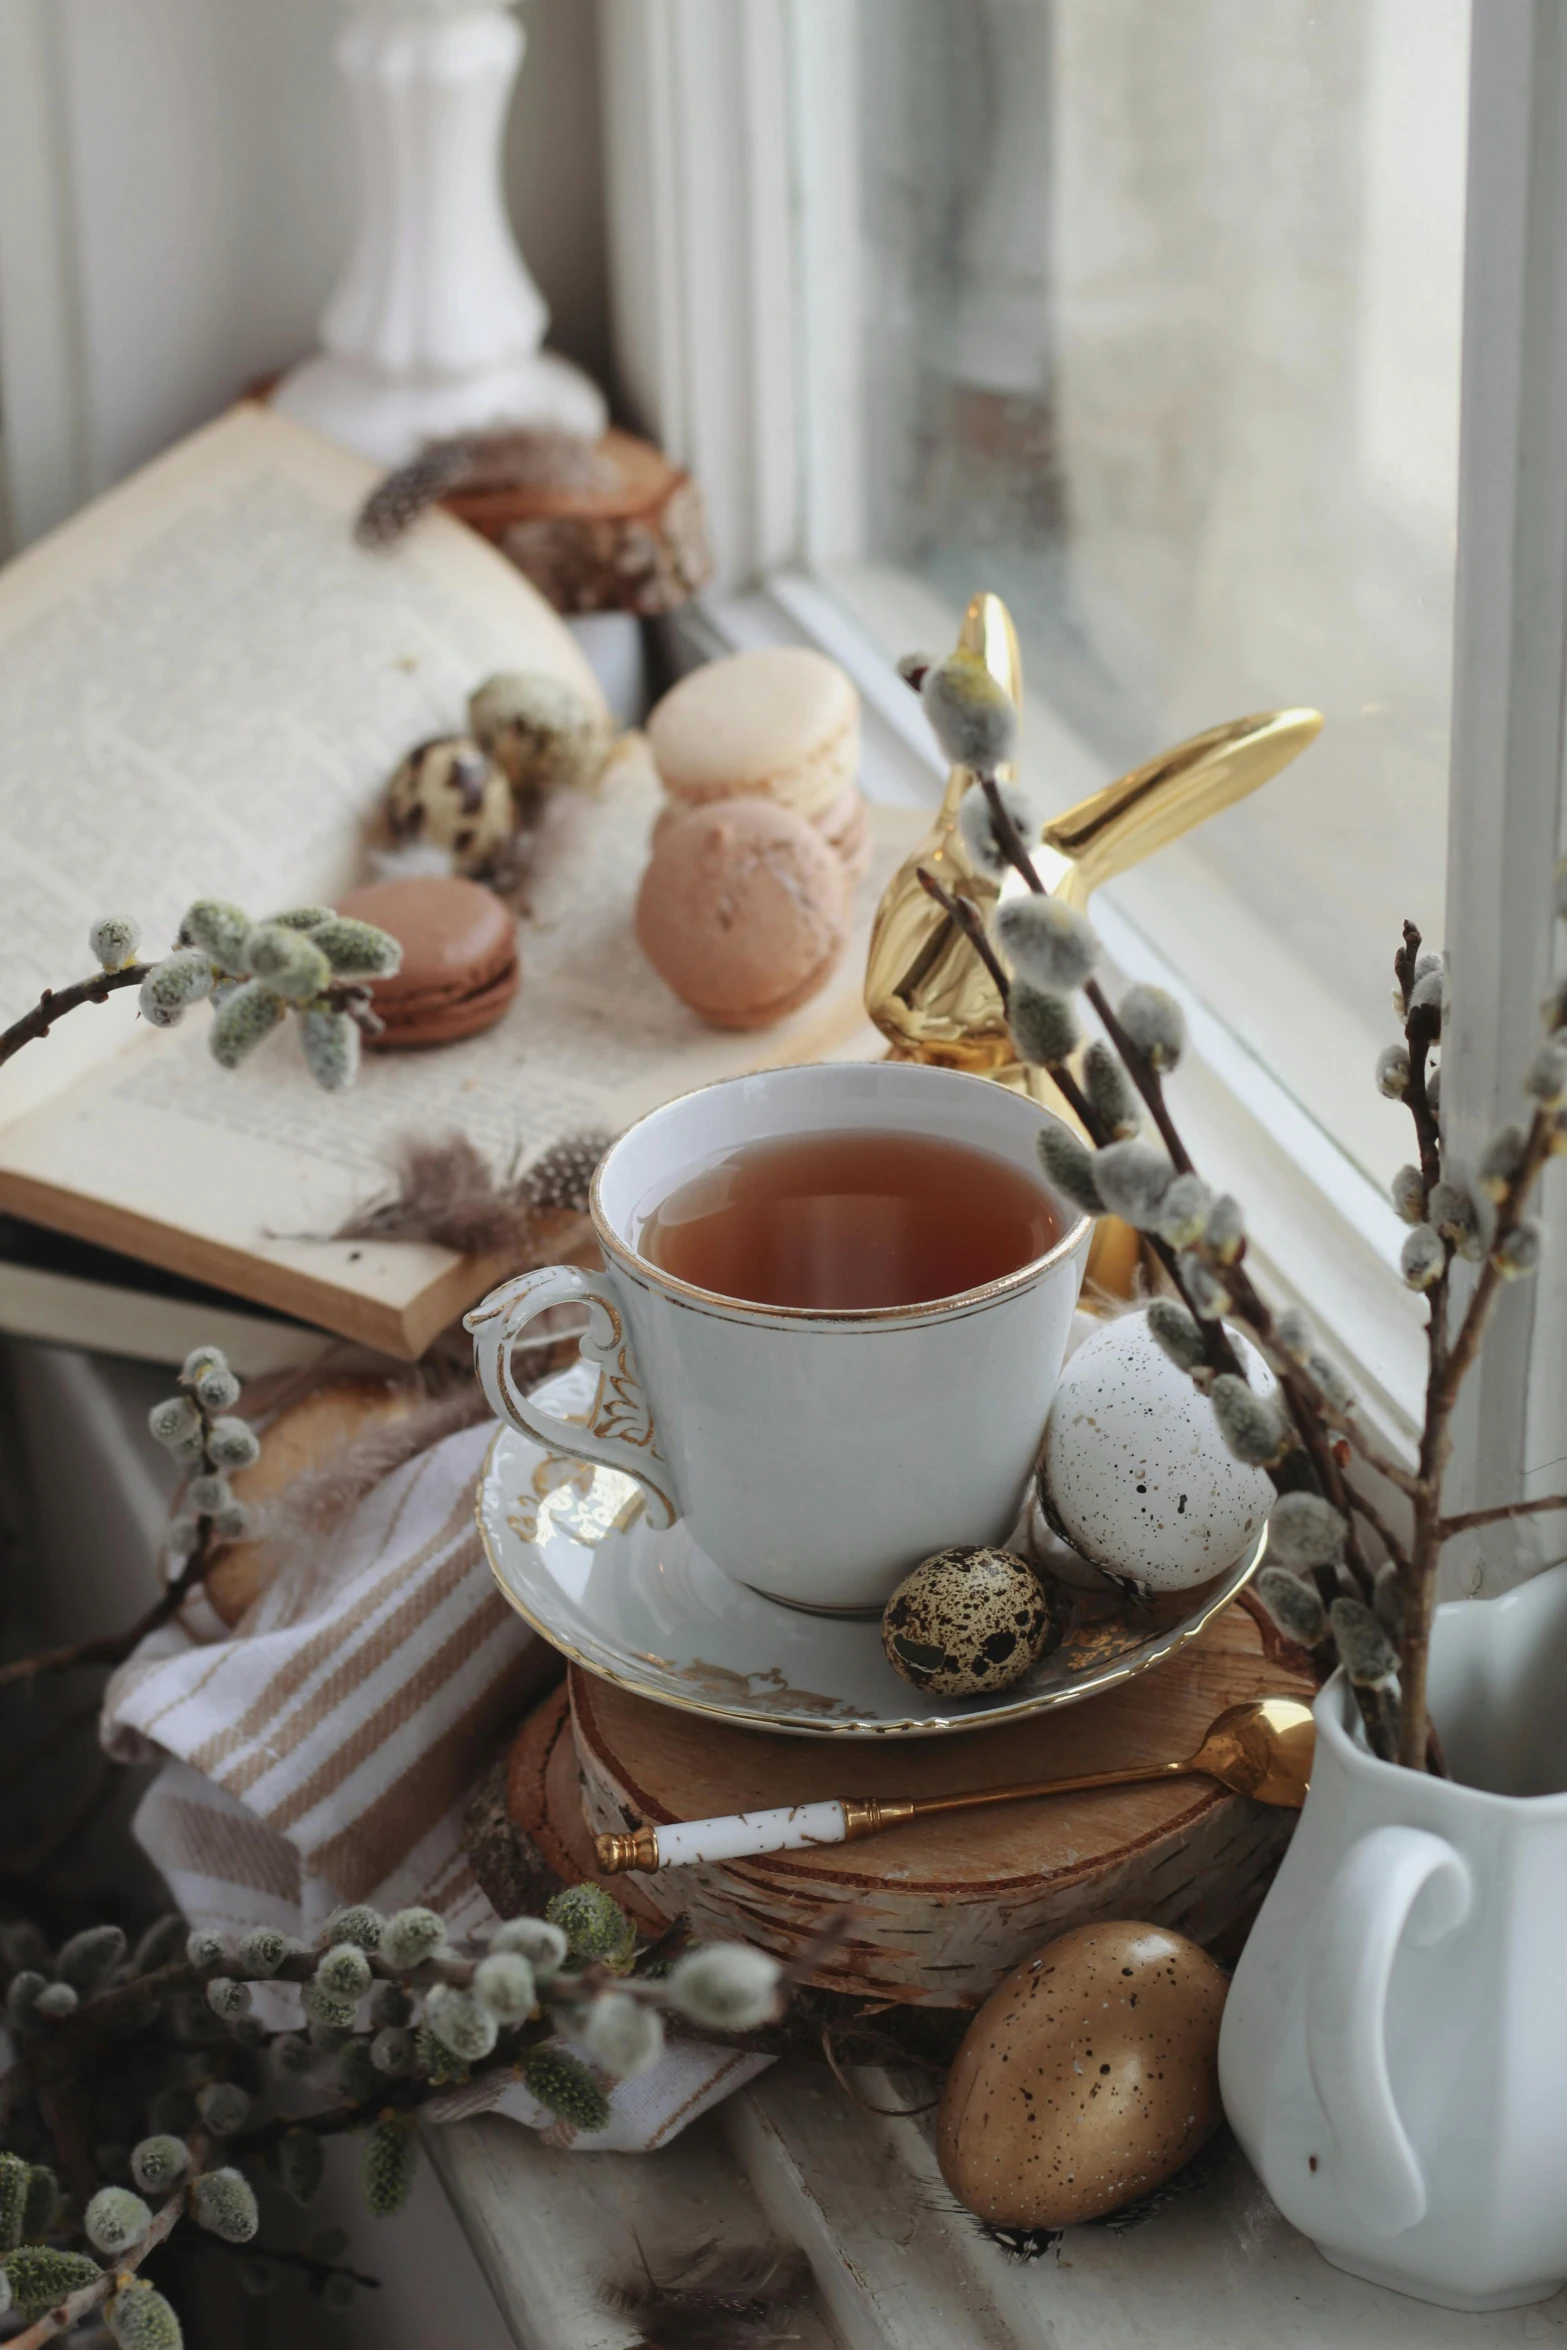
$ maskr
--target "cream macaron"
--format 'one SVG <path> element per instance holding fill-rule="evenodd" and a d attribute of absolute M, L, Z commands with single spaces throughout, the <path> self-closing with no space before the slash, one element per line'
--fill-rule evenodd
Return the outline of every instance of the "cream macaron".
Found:
<path fill-rule="evenodd" d="M 852 874 L 864 863 L 866 818 L 857 786 L 860 757 L 859 696 L 844 671 L 824 655 L 805 647 L 778 647 L 740 653 L 705 664 L 682 679 L 660 701 L 648 719 L 647 736 L 655 766 L 673 804 L 694 806 L 737 797 L 763 797 L 816 825 Z"/>

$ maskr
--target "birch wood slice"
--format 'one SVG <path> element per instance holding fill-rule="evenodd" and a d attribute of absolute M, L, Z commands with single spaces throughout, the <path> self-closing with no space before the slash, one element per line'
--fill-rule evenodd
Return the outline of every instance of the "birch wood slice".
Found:
<path fill-rule="evenodd" d="M 585 1815 L 566 1686 L 562 1681 L 543 1698 L 515 1735 L 507 1765 L 506 1809 L 512 1822 L 530 1839 L 548 1868 L 567 1884 L 590 1882 L 604 1885 L 633 1917 L 645 1934 L 656 1935 L 667 1922 L 664 1913 L 649 1897 L 643 1880 L 628 1877 L 604 1878 L 597 1872 L 593 1840 Z"/>
<path fill-rule="evenodd" d="M 1205 1944 L 1222 1939 L 1260 1899 L 1298 1816 L 1239 1797 L 1200 1777 L 917 1820 L 853 1844 L 623 1877 L 611 1883 L 668 1918 L 683 1912 L 702 1937 L 744 1937 L 793 1958 L 843 1903 L 855 1909 L 851 1934 L 812 1980 L 826 1988 L 930 2006 L 975 2006 L 1018 1961 L 1064 1930 L 1098 1918 L 1130 1917 L 1173 1926 Z M 1186 1757 L 1222 1708 L 1251 1696 L 1312 1694 L 1291 1653 L 1269 1642 L 1245 1607 L 1233 1605 L 1167 1663 L 1077 1708 L 944 1741 L 816 1746 L 662 1707 L 573 1668 L 568 1685 L 586 1824 L 594 1832 L 833 1797 L 910 1797 Z"/>
<path fill-rule="evenodd" d="M 652 617 L 674 609 L 707 582 L 713 567 L 700 495 L 690 477 L 650 444 L 612 428 L 596 447 L 602 480 L 586 488 L 508 485 L 461 487 L 443 500 L 447 509 L 493 542 L 562 614 L 619 610 Z"/>

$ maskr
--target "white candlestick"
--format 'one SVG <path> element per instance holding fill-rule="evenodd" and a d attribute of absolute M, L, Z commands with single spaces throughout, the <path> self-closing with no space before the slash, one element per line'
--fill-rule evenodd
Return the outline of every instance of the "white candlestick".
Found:
<path fill-rule="evenodd" d="M 324 351 L 288 373 L 274 397 L 278 408 L 386 466 L 401 463 L 428 440 L 497 424 L 548 426 L 596 439 L 608 421 L 603 395 L 578 368 L 541 348 L 549 312 L 516 246 L 503 202 L 499 148 L 510 92 L 523 55 L 524 37 L 505 0 L 350 0 L 351 14 L 336 51 L 354 106 L 360 169 L 360 219 L 355 245 L 320 321 Z"/>

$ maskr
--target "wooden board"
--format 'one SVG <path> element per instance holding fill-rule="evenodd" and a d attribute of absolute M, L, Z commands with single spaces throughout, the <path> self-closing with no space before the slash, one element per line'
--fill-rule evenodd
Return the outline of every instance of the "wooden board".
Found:
<path fill-rule="evenodd" d="M 824 1987 L 928 2005 L 976 2005 L 1012 1965 L 1057 1934 L 1096 1917 L 1137 1917 L 1177 1927 L 1205 1944 L 1222 1939 L 1254 1906 L 1287 1842 L 1296 1818 L 1194 1778 L 915 1821 L 851 1845 L 618 1878 L 614 1886 L 666 1918 L 683 1912 L 703 1936 L 742 1936 L 793 1957 L 838 1905 L 853 1905 L 853 1931 L 816 1980 Z M 1234 1605 L 1172 1660 L 1095 1700 L 1025 1723 L 935 1739 L 816 1744 L 745 1730 L 653 1704 L 573 1669 L 569 1689 L 586 1824 L 595 1832 L 829 1797 L 908 1797 L 1169 1759 L 1192 1753 L 1215 1714 L 1246 1696 L 1311 1692 L 1289 1654 L 1268 1650 L 1254 1616 Z M 550 1815 L 558 1822 L 575 1804 L 556 1776 Z"/>

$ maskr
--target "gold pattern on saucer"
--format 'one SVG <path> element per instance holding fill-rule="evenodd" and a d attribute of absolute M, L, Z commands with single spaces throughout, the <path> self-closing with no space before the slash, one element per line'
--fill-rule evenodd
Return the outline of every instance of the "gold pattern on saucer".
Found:
<path fill-rule="evenodd" d="M 562 1533 L 585 1548 L 595 1548 L 612 1533 L 629 1528 L 645 1507 L 645 1496 L 630 1475 L 566 1456 L 545 1455 L 534 1468 L 528 1493 L 519 1497 L 507 1516 L 507 1525 L 523 1542 L 540 1543 Z"/>
<path fill-rule="evenodd" d="M 817 1716 L 825 1720 L 853 1712 L 843 1700 L 791 1687 L 785 1674 L 777 1666 L 743 1672 L 698 1658 L 685 1665 L 676 1665 L 662 1659 L 665 1669 L 681 1682 L 712 1697 L 726 1699 L 733 1704 L 749 1700 L 754 1714 L 764 1705 L 767 1710 L 783 1710 Z"/>
<path fill-rule="evenodd" d="M 957 829 L 958 805 L 975 780 L 970 770 L 954 766 L 933 828 L 888 883 L 873 926 L 865 985 L 866 1010 L 895 1056 L 1002 1078 L 1057 1106 L 1060 1099 L 1046 1077 L 1017 1065 L 998 991 L 970 944 L 917 880 L 920 866 L 987 917 L 1001 896 L 1025 886 L 1015 873 L 1000 880 L 976 868 Z M 1080 910 L 1096 888 L 1259 788 L 1309 746 L 1324 723 L 1318 711 L 1299 707 L 1235 719 L 1188 739 L 1106 786 L 1043 827 L 1032 861 L 1046 888 Z M 1022 670 L 1015 632 L 1004 601 L 990 592 L 973 598 L 965 614 L 958 646 L 978 654 L 1022 710 Z"/>

